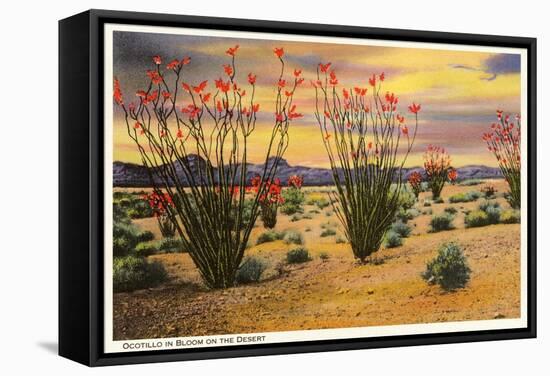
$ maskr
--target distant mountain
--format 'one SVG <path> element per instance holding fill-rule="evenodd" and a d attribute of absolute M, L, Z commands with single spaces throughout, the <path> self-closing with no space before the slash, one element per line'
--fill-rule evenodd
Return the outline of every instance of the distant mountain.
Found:
<path fill-rule="evenodd" d="M 153 169 L 148 172 L 147 168 L 141 165 L 122 162 L 113 162 L 113 185 L 119 187 L 150 187 L 149 172 L 152 173 L 156 180 L 160 182 L 156 173 L 158 169 Z M 325 168 L 319 168 L 300 166 L 290 166 L 286 160 L 283 159 L 279 162 L 276 176 L 285 183 L 290 175 L 301 175 L 304 179 L 304 185 L 309 186 L 314 186 L 333 185 L 332 170 Z M 502 177 L 500 169 L 481 165 L 471 165 L 457 168 L 458 175 L 460 180 L 478 178 L 482 179 L 487 178 L 498 178 Z M 206 162 L 201 158 L 195 155 L 190 155 L 187 160 L 192 171 L 195 171 L 194 178 L 198 179 L 199 166 L 203 166 Z M 247 164 L 247 181 L 263 171 L 263 164 Z M 182 166 L 175 162 L 174 166 L 180 180 L 187 186 L 187 181 Z M 403 168 L 402 175 L 406 179 L 412 172 L 417 171 L 422 173 L 423 169 L 419 167 Z M 267 161 L 269 167 L 275 159 L 271 158 Z"/>

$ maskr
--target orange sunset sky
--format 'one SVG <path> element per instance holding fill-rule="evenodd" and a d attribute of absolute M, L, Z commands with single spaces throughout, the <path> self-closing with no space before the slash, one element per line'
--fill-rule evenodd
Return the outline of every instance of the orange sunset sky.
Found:
<path fill-rule="evenodd" d="M 291 125 L 289 147 L 284 157 L 291 165 L 328 167 L 328 160 L 314 116 L 314 91 L 309 81 L 315 78 L 317 64 L 331 62 L 342 87 L 368 86 L 368 76 L 384 72 L 386 77 L 382 91 L 395 92 L 399 99 L 399 111 L 409 117 L 406 108 L 413 101 L 422 105 L 417 140 L 406 166 L 421 166 L 422 154 L 429 144 L 441 145 L 449 151 L 455 167 L 473 164 L 496 165 L 494 158 L 487 150 L 481 136 L 495 119 L 495 110 L 499 108 L 514 114 L 520 111 L 521 96 L 520 73 L 520 55 L 411 48 L 282 41 L 127 32 L 115 31 L 113 37 L 113 73 L 120 81 L 126 102 L 134 101 L 136 91 L 147 87 L 148 79 L 144 71 L 153 68 L 151 57 L 159 54 L 163 59 L 163 65 L 174 58 L 191 57 L 191 63 L 184 67 L 184 80 L 192 85 L 208 79 L 208 89 L 214 91 L 214 79 L 224 76 L 222 65 L 230 62 L 225 52 L 229 46 L 240 44 L 236 61 L 237 77 L 243 87 L 247 86 L 246 76 L 250 71 L 258 75 L 256 98 L 261 108 L 255 133 L 250 143 L 250 162 L 258 162 L 265 157 L 265 144 L 273 124 L 274 105 L 273 101 L 280 65 L 273 53 L 273 47 L 284 47 L 288 79 L 294 68 L 301 69 L 306 82 L 295 93 L 295 102 L 304 117 L 296 120 Z M 139 163 L 139 154 L 127 134 L 121 111 L 115 105 L 114 116 L 114 160 Z"/>

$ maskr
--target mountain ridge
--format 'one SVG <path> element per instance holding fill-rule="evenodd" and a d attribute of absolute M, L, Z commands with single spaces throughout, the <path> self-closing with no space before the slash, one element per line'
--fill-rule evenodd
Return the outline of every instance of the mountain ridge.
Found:
<path fill-rule="evenodd" d="M 298 165 L 292 166 L 285 159 L 281 159 L 278 166 L 276 177 L 285 183 L 290 175 L 300 175 L 304 177 L 304 186 L 320 186 L 333 185 L 332 173 L 330 168 L 322 168 L 302 166 Z M 113 185 L 116 187 L 150 187 L 149 174 L 146 167 L 135 163 L 115 161 L 113 164 Z M 483 165 L 469 165 L 456 168 L 460 180 L 479 178 L 481 179 L 494 178 L 501 178 L 502 175 L 499 168 L 485 166 Z M 247 180 L 258 174 L 263 170 L 263 164 L 247 163 Z M 423 172 L 423 167 L 411 167 L 402 169 L 402 175 L 405 179 L 414 171 Z M 195 155 L 191 155 L 189 159 L 191 168 L 197 168 L 197 164 L 203 164 L 204 160 Z M 175 166 L 179 177 L 184 183 L 184 185 L 188 185 L 181 167 L 176 164 Z M 273 159 L 269 158 L 268 163 L 272 163 Z"/>

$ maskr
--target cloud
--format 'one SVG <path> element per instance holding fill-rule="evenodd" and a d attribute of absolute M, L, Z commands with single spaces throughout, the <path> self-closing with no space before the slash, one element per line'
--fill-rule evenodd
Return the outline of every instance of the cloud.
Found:
<path fill-rule="evenodd" d="M 503 74 L 516 73 L 520 72 L 521 66 L 520 55 L 514 54 L 497 54 L 486 59 L 483 63 L 482 67 L 477 67 L 461 64 L 449 64 L 454 69 L 462 69 L 470 71 L 478 71 L 491 75 L 488 77 L 481 77 L 480 80 L 491 81 L 496 79 L 499 74 Z"/>

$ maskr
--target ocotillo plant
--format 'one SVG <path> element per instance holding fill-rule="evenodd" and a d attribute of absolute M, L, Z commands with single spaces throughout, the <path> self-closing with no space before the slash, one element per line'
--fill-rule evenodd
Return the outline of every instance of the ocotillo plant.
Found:
<path fill-rule="evenodd" d="M 397 112 L 398 98 L 392 93 L 380 94 L 382 82 L 385 78 L 384 74 L 374 75 L 369 79 L 372 94 L 367 96 L 368 88 L 357 87 L 338 89 L 339 80 L 329 64 L 319 64 L 317 71 L 317 80 L 312 82 L 316 95 L 316 109 L 315 114 L 330 163 L 336 192 L 330 196 L 334 210 L 341 223 L 354 255 L 363 264 L 371 254 L 379 249 L 384 235 L 389 228 L 399 207 L 398 197 L 402 186 L 401 171 L 414 143 L 418 126 L 418 114 L 421 105 L 414 104 L 408 107 L 413 116 L 414 129 L 411 133 L 404 117 Z"/>
<path fill-rule="evenodd" d="M 261 177 L 256 175 L 251 181 L 251 189 L 257 192 L 265 185 L 265 192 L 259 196 L 260 212 L 260 216 L 263 223 L 264 227 L 270 229 L 274 228 L 277 222 L 277 211 L 280 204 L 284 203 L 284 200 L 281 194 L 282 189 L 280 179 L 277 178 L 272 182 L 268 180 L 265 184 L 262 184 Z"/>
<path fill-rule="evenodd" d="M 302 206 L 305 200 L 305 196 L 301 189 L 303 182 L 303 177 L 296 175 L 291 175 L 288 179 L 288 188 L 284 189 L 282 193 L 283 198 L 285 202 L 281 208 L 281 212 L 288 215 L 292 215 L 296 213 L 303 213 L 303 208 Z"/>
<path fill-rule="evenodd" d="M 444 148 L 432 145 L 428 145 L 427 149 L 424 155 L 424 168 L 429 187 L 432 193 L 432 199 L 435 200 L 439 198 L 442 190 L 449 177 L 449 173 L 452 169 L 451 164 L 451 158 Z"/>
<path fill-rule="evenodd" d="M 168 211 L 165 205 L 170 206 L 174 206 L 173 201 L 169 195 L 158 192 L 152 192 L 154 193 L 147 194 L 143 197 L 149 204 L 158 223 L 159 229 L 163 237 L 173 237 L 176 232 L 176 228 L 173 222 L 168 215 Z"/>
<path fill-rule="evenodd" d="M 521 183 L 520 179 L 521 157 L 520 151 L 521 139 L 521 127 L 520 116 L 516 115 L 516 122 L 510 121 L 510 115 L 504 115 L 502 110 L 498 110 L 497 113 L 498 122 L 491 125 L 491 131 L 483 135 L 483 140 L 488 144 L 488 149 L 497 159 L 499 167 L 509 186 L 508 202 L 514 208 L 520 209 L 521 204 Z"/>
<path fill-rule="evenodd" d="M 229 63 L 223 66 L 225 76 L 215 80 L 215 88 L 208 91 L 208 79 L 194 84 L 184 81 L 184 72 L 191 59 L 171 60 L 163 70 L 161 56 L 153 56 L 154 69 L 147 71 L 148 83 L 145 89 L 137 91 L 137 103 L 124 104 L 120 83 L 114 78 L 114 101 L 123 111 L 129 136 L 134 142 L 144 165 L 148 167 L 149 177 L 156 190 L 165 192 L 175 204 L 167 207 L 169 216 L 176 227 L 184 248 L 188 252 L 207 286 L 211 288 L 225 288 L 234 285 L 236 272 L 242 260 L 250 234 L 258 215 L 260 197 L 266 193 L 267 185 L 263 184 L 253 195 L 251 207 L 247 209 L 245 220 L 246 193 L 249 138 L 255 131 L 259 105 L 255 100 L 256 75 L 248 73 L 248 88 L 243 88 L 237 78 L 235 60 L 239 46 L 228 48 Z M 276 47 L 274 53 L 281 66 L 280 72 L 275 80 L 275 115 L 266 147 L 265 161 L 260 175 L 262 182 L 272 181 L 289 141 L 288 129 L 292 120 L 301 117 L 293 103 L 294 91 L 303 80 L 297 69 L 291 79 L 285 78 L 284 50 Z"/>
<path fill-rule="evenodd" d="M 422 175 L 417 171 L 415 171 L 410 174 L 408 178 L 408 182 L 411 187 L 416 198 L 417 200 L 422 189 Z"/>

